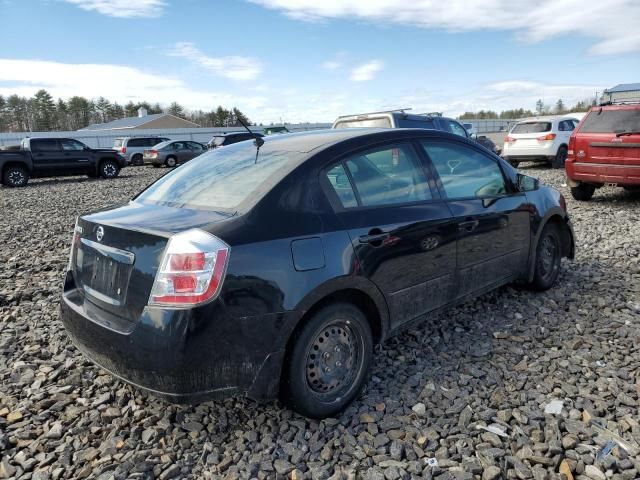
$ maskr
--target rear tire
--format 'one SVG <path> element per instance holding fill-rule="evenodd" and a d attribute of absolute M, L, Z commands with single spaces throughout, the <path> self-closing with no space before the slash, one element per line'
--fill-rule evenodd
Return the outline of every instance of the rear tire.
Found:
<path fill-rule="evenodd" d="M 175 157 L 171 156 L 168 156 L 165 161 L 165 165 L 170 168 L 174 168 L 177 164 L 177 160 Z"/>
<path fill-rule="evenodd" d="M 105 160 L 100 163 L 100 168 L 99 172 L 101 177 L 107 179 L 112 179 L 117 177 L 120 170 L 120 166 L 113 160 Z"/>
<path fill-rule="evenodd" d="M 567 157 L 567 153 L 568 151 L 566 147 L 563 146 L 559 148 L 555 157 L 551 162 L 552 168 L 557 169 L 564 168 L 565 162 Z"/>
<path fill-rule="evenodd" d="M 581 183 L 576 187 L 571 187 L 571 193 L 574 199 L 580 201 L 589 201 L 594 194 L 596 188 L 592 185 L 583 183 Z"/>
<path fill-rule="evenodd" d="M 516 160 L 514 160 L 508 157 L 506 157 L 507 162 L 512 166 L 515 168 L 518 168 L 520 162 Z"/>
<path fill-rule="evenodd" d="M 27 170 L 21 166 L 17 165 L 15 166 L 11 166 L 6 168 L 3 175 L 2 180 L 4 185 L 8 187 L 14 188 L 23 187 L 27 185 L 29 178 L 29 174 Z"/>
<path fill-rule="evenodd" d="M 360 392 L 365 382 L 371 362 L 373 345 L 371 329 L 363 312 L 353 305 L 346 303 L 335 303 L 321 309 L 310 317 L 306 323 L 294 332 L 286 364 L 281 391 L 283 401 L 292 409 L 302 415 L 313 418 L 323 418 L 334 415 L 348 406 Z"/>
<path fill-rule="evenodd" d="M 135 154 L 132 158 L 131 160 L 133 165 L 138 166 L 142 166 L 143 164 L 143 156 L 140 154 Z"/>
<path fill-rule="evenodd" d="M 534 277 L 530 285 L 534 290 L 543 291 L 552 287 L 556 282 L 559 275 L 561 262 L 561 244 L 560 234 L 556 225 L 549 223 L 544 228 L 539 238 L 536 250 Z"/>

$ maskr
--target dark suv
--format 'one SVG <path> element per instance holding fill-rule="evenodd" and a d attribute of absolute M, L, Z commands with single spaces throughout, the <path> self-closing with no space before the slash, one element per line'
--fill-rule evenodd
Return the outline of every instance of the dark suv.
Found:
<path fill-rule="evenodd" d="M 465 138 L 470 138 L 469 132 L 456 120 L 438 115 L 428 114 L 411 114 L 407 113 L 403 110 L 394 110 L 351 115 L 338 117 L 334 123 L 332 128 L 336 129 L 365 127 L 374 128 L 421 128 L 445 131 L 461 136 Z"/>
<path fill-rule="evenodd" d="M 207 149 L 212 149 L 230 145 L 236 143 L 243 141 L 255 139 L 257 137 L 264 137 L 264 135 L 260 133 L 238 132 L 230 132 L 214 136 L 207 144 Z"/>

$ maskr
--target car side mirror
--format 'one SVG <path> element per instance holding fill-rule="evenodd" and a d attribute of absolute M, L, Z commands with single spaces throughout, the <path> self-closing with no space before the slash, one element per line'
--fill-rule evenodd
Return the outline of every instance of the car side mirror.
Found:
<path fill-rule="evenodd" d="M 539 179 L 519 173 L 517 176 L 517 182 L 518 190 L 522 192 L 534 191 L 539 189 Z"/>

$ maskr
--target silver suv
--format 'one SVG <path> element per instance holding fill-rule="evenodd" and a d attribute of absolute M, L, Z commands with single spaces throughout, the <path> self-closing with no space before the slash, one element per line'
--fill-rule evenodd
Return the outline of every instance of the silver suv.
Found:
<path fill-rule="evenodd" d="M 122 137 L 114 139 L 114 144 L 112 148 L 125 157 L 127 164 L 136 165 L 143 165 L 143 155 L 144 151 L 162 142 L 171 140 L 165 137 L 146 136 L 144 137 Z"/>

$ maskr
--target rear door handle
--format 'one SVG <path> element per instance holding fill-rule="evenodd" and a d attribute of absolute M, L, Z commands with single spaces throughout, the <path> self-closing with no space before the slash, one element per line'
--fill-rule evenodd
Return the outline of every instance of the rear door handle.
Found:
<path fill-rule="evenodd" d="M 472 232 L 476 229 L 479 224 L 479 220 L 468 220 L 470 221 L 465 221 L 458 224 L 459 229 L 468 232 Z"/>
<path fill-rule="evenodd" d="M 390 233 L 386 233 L 382 232 L 384 233 L 379 233 L 360 236 L 359 238 L 359 242 L 362 243 L 371 243 L 380 242 L 388 238 Z"/>

